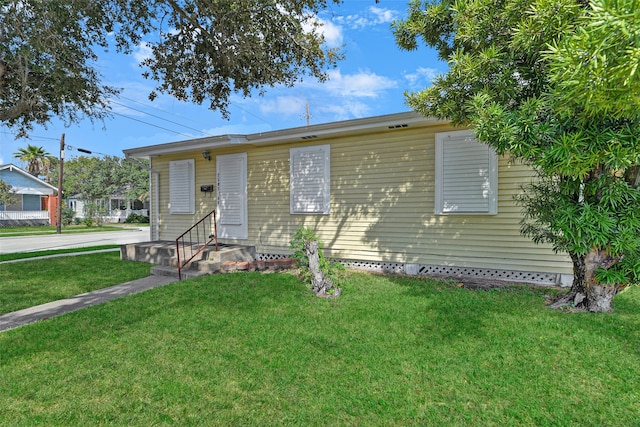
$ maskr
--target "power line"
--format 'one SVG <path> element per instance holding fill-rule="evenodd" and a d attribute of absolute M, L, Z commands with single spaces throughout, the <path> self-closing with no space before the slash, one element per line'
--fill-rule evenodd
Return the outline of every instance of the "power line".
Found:
<path fill-rule="evenodd" d="M 189 138 L 193 138 L 193 135 L 190 135 L 170 129 L 157 125 L 138 119 L 122 114 L 111 111 L 110 114 L 112 114 L 125 118 L 144 124 L 150 126 L 154 127 L 173 133 L 184 136 Z"/>
<path fill-rule="evenodd" d="M 155 118 L 157 118 L 163 121 L 177 125 L 197 132 L 207 136 L 213 136 L 201 130 L 184 125 L 184 124 L 169 120 L 160 116 L 149 113 L 143 110 L 131 107 L 113 100 L 109 101 L 113 103 L 135 111 L 137 111 Z"/>

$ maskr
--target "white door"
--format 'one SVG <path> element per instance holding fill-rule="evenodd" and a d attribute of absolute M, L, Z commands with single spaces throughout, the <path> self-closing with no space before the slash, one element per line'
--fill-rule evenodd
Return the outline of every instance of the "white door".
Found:
<path fill-rule="evenodd" d="M 247 196 L 247 153 L 239 153 L 241 154 L 221 155 L 216 157 L 217 183 L 217 225 L 218 237 L 222 238 L 237 239 L 248 239 Z"/>

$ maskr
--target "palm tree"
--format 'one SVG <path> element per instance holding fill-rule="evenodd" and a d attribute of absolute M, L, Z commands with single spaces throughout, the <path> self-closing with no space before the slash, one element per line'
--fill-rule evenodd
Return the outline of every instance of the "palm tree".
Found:
<path fill-rule="evenodd" d="M 27 148 L 19 148 L 17 152 L 14 153 L 14 158 L 27 163 L 26 170 L 29 173 L 34 176 L 47 175 L 51 166 L 51 154 L 42 147 L 38 147 L 33 145 L 27 145 Z"/>

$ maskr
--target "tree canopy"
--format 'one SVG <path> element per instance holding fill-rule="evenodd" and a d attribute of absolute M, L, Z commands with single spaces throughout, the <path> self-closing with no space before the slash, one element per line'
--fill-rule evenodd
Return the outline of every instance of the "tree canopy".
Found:
<path fill-rule="evenodd" d="M 80 195 L 82 199 L 92 201 L 118 195 L 123 199 L 131 201 L 136 200 L 149 201 L 149 173 L 145 168 L 128 160 L 114 156 L 94 157 L 80 156 L 65 161 L 63 187 L 65 197 Z"/>
<path fill-rule="evenodd" d="M 442 0 L 424 4 L 418 1 L 411 2 L 409 17 L 394 24 L 396 39 L 402 49 L 416 49 L 419 37 L 437 49 L 441 57 L 449 62 L 450 70 L 435 80 L 433 86 L 407 96 L 408 105 L 424 114 L 451 119 L 454 124 L 474 126 L 479 140 L 530 165 L 540 176 L 525 189 L 519 200 L 524 214 L 522 232 L 537 242 L 551 244 L 555 250 L 568 253 L 574 264 L 574 282 L 571 292 L 560 302 L 594 311 L 610 310 L 612 297 L 630 283 L 640 283 L 640 192 L 637 185 L 637 171 L 640 164 L 640 74 L 637 70 L 640 42 L 639 7 L 637 0 L 500 0 Z"/>
<path fill-rule="evenodd" d="M 139 46 L 147 46 L 152 54 L 141 64 L 145 69 L 144 76 L 155 81 L 157 85 L 150 98 L 154 98 L 158 92 L 169 94 L 181 100 L 199 103 L 208 102 L 210 108 L 219 110 L 226 116 L 231 93 L 240 93 L 247 97 L 254 91 L 278 84 L 291 85 L 306 75 L 322 80 L 326 78 L 325 69 L 335 64 L 340 55 L 338 51 L 324 48 L 317 12 L 335 0 L 266 0 L 262 1 L 232 0 L 216 1 L 194 0 L 162 0 L 156 1 L 134 0 L 28 0 L 16 1 L 0 0 L 0 122 L 16 127 L 24 136 L 35 123 L 46 124 L 54 115 L 67 122 L 74 122 L 84 117 L 101 120 L 109 113 L 109 98 L 119 93 L 118 88 L 105 84 L 96 64 L 101 50 L 113 49 L 128 54 Z"/>
<path fill-rule="evenodd" d="M 15 191 L 12 186 L 4 181 L 5 180 L 0 179 L 0 205 L 8 206 L 17 202 L 17 198 L 15 195 Z"/>

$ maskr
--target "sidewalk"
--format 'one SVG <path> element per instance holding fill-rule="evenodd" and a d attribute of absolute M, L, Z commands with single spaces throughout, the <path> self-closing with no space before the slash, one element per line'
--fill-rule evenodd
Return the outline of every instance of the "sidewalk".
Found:
<path fill-rule="evenodd" d="M 126 296 L 142 292 L 153 288 L 163 286 L 178 280 L 175 278 L 164 276 L 153 275 L 147 277 L 102 289 L 82 294 L 76 296 L 5 314 L 0 316 L 0 332 L 12 329 L 38 321 L 47 319 Z"/>

